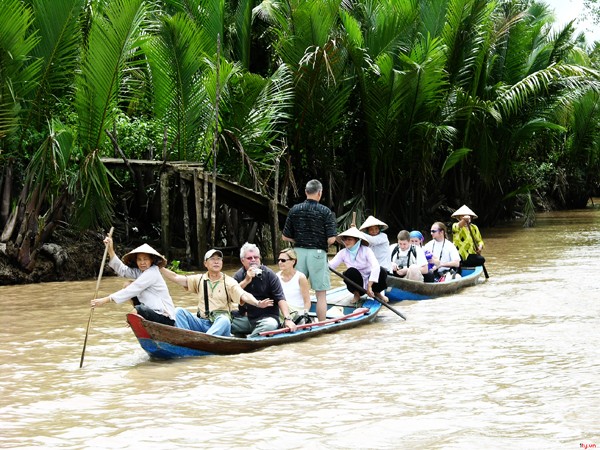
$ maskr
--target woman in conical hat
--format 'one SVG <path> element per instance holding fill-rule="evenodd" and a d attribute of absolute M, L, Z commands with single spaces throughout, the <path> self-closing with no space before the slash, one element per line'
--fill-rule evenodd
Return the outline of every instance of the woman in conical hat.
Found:
<path fill-rule="evenodd" d="M 461 267 L 470 267 L 481 266 L 485 263 L 485 259 L 481 254 L 484 243 L 477 225 L 472 224 L 472 220 L 478 217 L 469 207 L 463 205 L 452 214 L 452 217 L 459 221 L 452 224 L 452 239 L 459 252 L 461 259 Z"/>
<path fill-rule="evenodd" d="M 333 269 L 337 268 L 340 264 L 344 263 L 348 269 L 343 274 L 357 285 L 362 286 L 367 295 L 373 298 L 376 297 L 385 302 L 389 301 L 383 293 L 387 287 L 386 279 L 387 277 L 386 270 L 381 268 L 374 253 L 369 247 L 369 243 L 365 234 L 355 227 L 351 228 L 339 234 L 337 238 L 344 246 L 329 263 L 329 267 Z M 355 304 L 359 302 L 361 293 L 350 283 L 346 282 L 349 291 L 353 292 Z"/>
<path fill-rule="evenodd" d="M 382 232 L 389 227 L 385 223 L 371 215 L 363 223 L 360 227 L 359 230 L 365 233 L 370 247 L 373 251 L 381 267 L 388 271 L 391 269 L 391 264 L 390 243 L 387 235 Z"/>
<path fill-rule="evenodd" d="M 132 282 L 127 283 L 124 288 L 105 297 L 94 299 L 90 302 L 92 307 L 102 306 L 112 300 L 116 303 L 122 303 L 135 297 L 139 300 L 139 304 L 135 306 L 136 313 L 148 320 L 170 325 L 175 325 L 175 309 L 165 281 L 160 273 L 159 268 L 166 266 L 166 258 L 147 244 L 140 246 L 126 254 L 120 261 L 115 252 L 112 237 L 107 237 L 104 241 L 107 247 L 110 258 L 109 265 L 119 276 L 134 279 Z"/>

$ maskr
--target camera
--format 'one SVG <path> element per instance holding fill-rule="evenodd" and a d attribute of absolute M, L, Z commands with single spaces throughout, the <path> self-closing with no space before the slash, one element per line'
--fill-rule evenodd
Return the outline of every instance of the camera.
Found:
<path fill-rule="evenodd" d="M 262 279 L 262 269 L 256 266 L 254 266 L 252 267 L 255 274 L 255 278 L 260 279 Z"/>

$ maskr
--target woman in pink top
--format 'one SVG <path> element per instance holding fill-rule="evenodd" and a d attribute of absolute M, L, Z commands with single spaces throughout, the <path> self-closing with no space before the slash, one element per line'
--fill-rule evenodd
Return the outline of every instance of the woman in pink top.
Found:
<path fill-rule="evenodd" d="M 344 244 L 345 248 L 339 251 L 329 263 L 329 267 L 333 269 L 337 268 L 342 263 L 346 265 L 347 269 L 343 274 L 355 283 L 363 287 L 369 297 L 377 298 L 385 302 L 389 301 L 383 293 L 387 287 L 386 279 L 387 275 L 385 270 L 382 270 L 373 251 L 368 246 L 369 244 L 364 234 L 355 227 L 352 227 L 344 232 L 339 234 L 337 238 Z M 353 293 L 355 302 L 359 301 L 361 293 L 354 287 L 350 283 L 346 282 L 349 291 Z"/>

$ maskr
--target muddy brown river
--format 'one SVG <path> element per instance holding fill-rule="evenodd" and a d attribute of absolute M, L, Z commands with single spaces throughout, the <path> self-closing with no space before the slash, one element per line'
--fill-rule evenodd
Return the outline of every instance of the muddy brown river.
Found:
<path fill-rule="evenodd" d="M 453 296 L 432 300 L 394 304 L 408 318 L 406 322 L 384 308 L 374 324 L 289 345 L 237 356 L 219 356 L 169 361 L 150 361 L 125 323 L 126 305 L 97 308 L 94 314 L 82 370 L 79 363 L 96 280 L 0 287 L 2 326 L 0 330 L 0 447 L 26 449 L 187 449 L 191 448 L 316 449 L 574 449 L 600 447 L 600 209 L 540 214 L 535 228 L 525 229 L 518 223 L 483 230 L 489 280 Z M 176 306 L 194 306 L 197 301 L 174 284 L 170 286 Z M 103 296 L 119 288 L 122 280 L 104 275 L 100 289 Z"/>

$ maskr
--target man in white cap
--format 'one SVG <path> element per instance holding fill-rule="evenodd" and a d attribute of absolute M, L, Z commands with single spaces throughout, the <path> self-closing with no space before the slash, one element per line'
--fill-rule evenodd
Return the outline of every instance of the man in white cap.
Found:
<path fill-rule="evenodd" d="M 122 289 L 107 296 L 90 300 L 92 307 L 101 306 L 110 302 L 121 303 L 136 297 L 140 303 L 135 306 L 136 313 L 148 320 L 168 325 L 174 325 L 175 313 L 175 308 L 164 279 L 160 276 L 159 267 L 166 266 L 166 259 L 149 245 L 145 244 L 129 252 L 120 261 L 114 250 L 113 239 L 109 236 L 104 239 L 110 257 L 109 265 L 118 276 L 134 279 Z"/>
<path fill-rule="evenodd" d="M 271 305 L 272 301 L 265 300 L 259 301 L 251 294 L 247 292 L 231 277 L 222 273 L 223 261 L 223 255 L 221 251 L 211 248 L 204 256 L 204 265 L 207 270 L 206 273 L 187 276 L 180 275 L 165 268 L 161 268 L 161 273 L 165 278 L 182 286 L 186 289 L 198 295 L 198 313 L 194 315 L 184 308 L 176 308 L 176 327 L 205 333 L 210 335 L 231 336 L 231 314 L 233 310 L 237 310 L 240 299 L 259 308 L 265 308 Z"/>
<path fill-rule="evenodd" d="M 481 254 L 484 243 L 477 225 L 472 224 L 472 220 L 478 217 L 468 206 L 464 205 L 451 214 L 453 218 L 458 219 L 458 222 L 452 224 L 453 243 L 457 248 L 461 257 L 461 266 L 468 267 L 483 266 L 485 259 Z"/>

